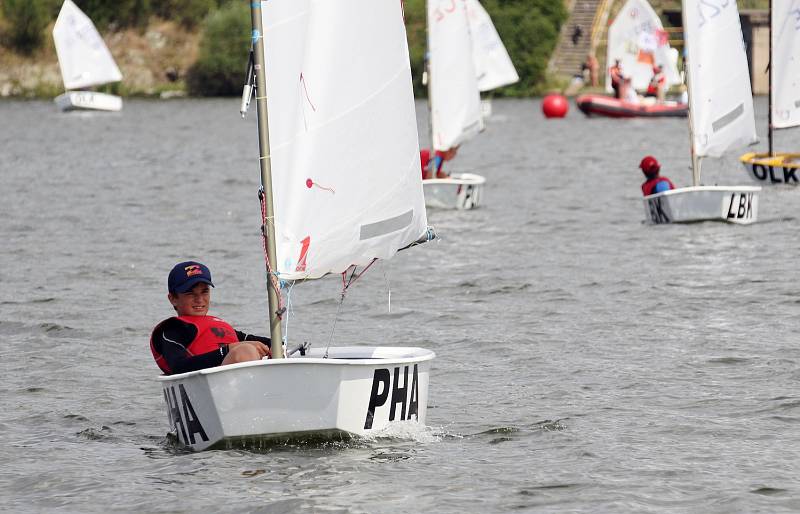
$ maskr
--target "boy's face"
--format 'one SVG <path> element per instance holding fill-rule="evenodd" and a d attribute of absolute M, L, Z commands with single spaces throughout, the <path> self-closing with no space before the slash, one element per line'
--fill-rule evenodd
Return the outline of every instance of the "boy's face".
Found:
<path fill-rule="evenodd" d="M 211 287 L 205 283 L 198 283 L 189 291 L 177 294 L 169 293 L 168 298 L 179 316 L 205 316 L 208 312 L 210 303 Z"/>

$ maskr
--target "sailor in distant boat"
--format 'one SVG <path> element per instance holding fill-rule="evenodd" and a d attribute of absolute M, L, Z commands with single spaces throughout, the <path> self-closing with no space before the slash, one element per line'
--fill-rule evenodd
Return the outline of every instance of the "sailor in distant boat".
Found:
<path fill-rule="evenodd" d="M 261 359 L 270 355 L 269 338 L 247 334 L 234 329 L 222 319 L 208 315 L 212 283 L 210 271 L 205 265 L 194 261 L 187 261 L 175 265 L 168 276 L 168 299 L 178 315 L 161 322 L 153 330 L 150 343 L 152 353 L 159 367 L 167 375 L 199 370 L 222 365 Z"/>
<path fill-rule="evenodd" d="M 456 156 L 459 146 L 454 147 L 444 151 L 435 151 L 434 163 L 436 171 L 436 178 L 449 178 L 449 173 L 442 169 L 443 163 L 452 159 Z M 430 162 L 430 149 L 422 149 L 420 152 L 420 156 L 422 176 L 423 179 L 433 178 L 431 175 L 429 168 Z"/>
<path fill-rule="evenodd" d="M 659 65 L 653 65 L 653 76 L 648 85 L 645 95 L 647 97 L 655 97 L 658 103 L 663 103 L 665 98 L 666 88 L 666 77 L 661 66 Z"/>
<path fill-rule="evenodd" d="M 622 89 L 624 85 L 624 80 L 625 78 L 622 72 L 621 60 L 616 59 L 614 64 L 609 68 L 609 74 L 612 88 L 615 94 L 615 98 L 622 99 L 623 97 L 623 93 Z"/>
<path fill-rule="evenodd" d="M 660 163 L 652 156 L 648 155 L 642 159 L 639 166 L 647 179 L 642 185 L 642 191 L 645 196 L 671 190 L 674 186 L 670 179 L 660 175 Z"/>

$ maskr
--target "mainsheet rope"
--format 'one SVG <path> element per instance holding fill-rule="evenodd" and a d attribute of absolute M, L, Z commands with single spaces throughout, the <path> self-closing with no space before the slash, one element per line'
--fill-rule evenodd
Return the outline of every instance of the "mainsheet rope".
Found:
<path fill-rule="evenodd" d="M 357 268 L 355 265 L 350 267 L 341 274 L 342 278 L 342 290 L 340 294 L 340 299 L 337 310 L 331 330 L 329 338 L 323 358 L 329 358 L 329 349 L 333 341 L 336 325 L 340 315 L 342 306 L 347 292 L 348 288 L 366 272 L 377 260 L 375 257 L 360 273 L 356 273 Z M 350 276 L 348 280 L 347 276 L 348 272 L 350 272 Z"/>

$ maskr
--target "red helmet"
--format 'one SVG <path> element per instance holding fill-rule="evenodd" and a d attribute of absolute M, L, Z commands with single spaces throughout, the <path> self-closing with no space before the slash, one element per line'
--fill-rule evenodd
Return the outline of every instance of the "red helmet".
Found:
<path fill-rule="evenodd" d="M 643 172 L 647 176 L 652 176 L 656 174 L 660 171 L 660 165 L 658 161 L 652 156 L 649 155 L 644 157 L 641 161 L 639 166 Z"/>

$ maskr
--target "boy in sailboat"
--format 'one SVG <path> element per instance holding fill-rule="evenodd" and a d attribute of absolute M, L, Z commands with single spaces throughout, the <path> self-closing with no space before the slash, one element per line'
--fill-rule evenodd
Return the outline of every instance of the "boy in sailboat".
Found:
<path fill-rule="evenodd" d="M 222 319 L 208 315 L 212 283 L 210 270 L 204 265 L 194 260 L 176 264 L 168 275 L 168 299 L 178 315 L 158 323 L 152 333 L 150 343 L 151 351 L 159 367 L 166 375 L 188 372 L 222 365 L 255 360 L 270 356 L 269 338 L 247 334 L 234 329 Z"/>
<path fill-rule="evenodd" d="M 642 185 L 642 193 L 646 196 L 674 189 L 674 185 L 669 178 L 660 175 L 660 163 L 652 156 L 648 155 L 642 159 L 639 166 L 647 179 Z"/>
<path fill-rule="evenodd" d="M 609 76 L 611 81 L 611 85 L 614 92 L 615 98 L 622 99 L 623 97 L 623 93 L 622 89 L 624 85 L 624 76 L 622 72 L 621 61 L 618 59 L 616 59 L 613 65 L 609 69 Z"/>

